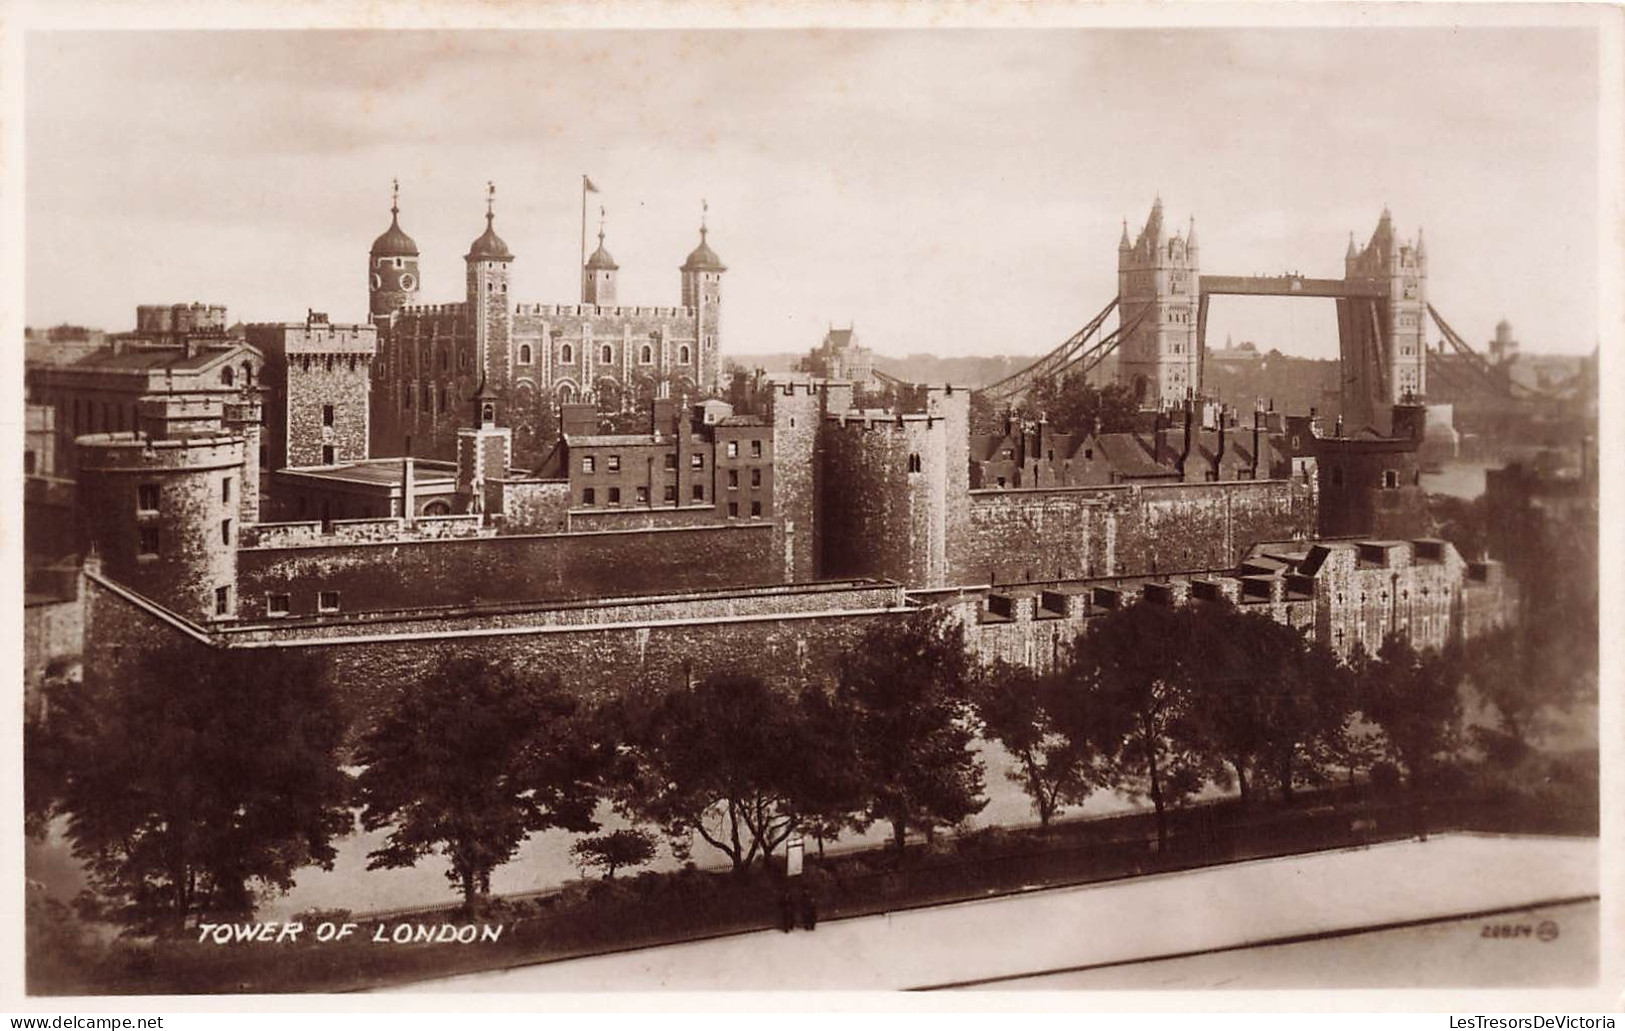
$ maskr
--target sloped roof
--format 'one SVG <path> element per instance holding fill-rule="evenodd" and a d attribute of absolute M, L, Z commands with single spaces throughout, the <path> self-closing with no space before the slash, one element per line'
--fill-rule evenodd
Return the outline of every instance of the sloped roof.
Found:
<path fill-rule="evenodd" d="M 1128 433 L 1105 433 L 1095 438 L 1096 445 L 1118 475 L 1128 477 L 1142 477 L 1172 475 L 1172 467 L 1158 464 L 1142 440 L 1136 435 Z"/>

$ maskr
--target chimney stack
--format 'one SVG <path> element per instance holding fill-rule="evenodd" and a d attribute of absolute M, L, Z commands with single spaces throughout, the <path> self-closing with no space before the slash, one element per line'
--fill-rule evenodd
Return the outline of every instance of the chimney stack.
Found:
<path fill-rule="evenodd" d="M 1184 431 L 1183 448 L 1176 461 L 1176 468 L 1181 479 L 1184 479 L 1186 462 L 1191 451 L 1193 424 L 1193 411 L 1194 403 L 1188 395 L 1184 405 Z"/>
<path fill-rule="evenodd" d="M 1262 460 L 1261 449 L 1262 430 L 1267 417 L 1264 408 L 1255 406 L 1252 445 L 1252 456 L 1250 468 L 1250 478 L 1255 480 L 1259 478 L 1259 472 Z"/>

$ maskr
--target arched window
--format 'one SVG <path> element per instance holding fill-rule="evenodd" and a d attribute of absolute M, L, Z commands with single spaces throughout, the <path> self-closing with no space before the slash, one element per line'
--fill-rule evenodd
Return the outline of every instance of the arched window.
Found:
<path fill-rule="evenodd" d="M 566 383 L 559 385 L 558 396 L 561 403 L 571 403 L 574 396 L 574 390 L 571 384 Z"/>
<path fill-rule="evenodd" d="M 253 368 L 250 362 L 245 361 L 242 365 L 242 373 L 245 387 L 253 388 Z"/>
<path fill-rule="evenodd" d="M 679 351 L 679 364 L 688 364 L 690 361 L 690 348 L 686 345 L 682 345 Z"/>
<path fill-rule="evenodd" d="M 573 364 L 574 360 L 573 355 L 573 347 L 569 344 L 563 344 L 561 351 L 561 364 Z"/>
<path fill-rule="evenodd" d="M 613 364 L 613 353 L 610 345 L 604 345 L 601 351 L 601 364 Z"/>
<path fill-rule="evenodd" d="M 519 359 L 520 364 L 531 364 L 532 360 L 532 351 L 530 345 L 525 344 L 520 346 Z"/>
<path fill-rule="evenodd" d="M 423 515 L 431 517 L 438 516 L 449 516 L 451 512 L 449 504 L 442 500 L 436 500 L 427 504 L 424 508 Z"/>
<path fill-rule="evenodd" d="M 916 453 L 910 453 L 908 457 L 908 472 L 915 473 L 921 472 L 922 467 L 920 454 Z"/>
<path fill-rule="evenodd" d="M 224 386 L 234 386 L 235 375 L 234 370 L 229 364 L 221 370 L 221 380 Z"/>
<path fill-rule="evenodd" d="M 650 364 L 652 361 L 652 348 L 647 344 L 642 346 L 640 353 L 640 362 L 643 364 Z"/>

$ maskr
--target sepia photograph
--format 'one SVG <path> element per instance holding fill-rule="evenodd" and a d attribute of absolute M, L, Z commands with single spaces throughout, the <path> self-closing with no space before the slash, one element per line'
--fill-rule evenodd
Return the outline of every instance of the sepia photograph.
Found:
<path fill-rule="evenodd" d="M 1618 716 L 1601 677 L 1605 352 L 1619 343 L 1618 11 L 1604 6 L 1372 5 L 1313 13 L 1260 4 L 1214 20 L 1120 4 L 1068 19 L 785 21 L 622 19 L 352 22 L 39 19 L 12 35 L 19 164 L 6 187 L 20 221 L 16 385 L 19 498 L 18 783 L 3 833 L 18 855 L 19 1008 L 70 998 L 453 995 L 697 992 L 970 992 L 998 1007 L 1035 991 L 1086 1001 L 1138 993 L 1399 990 L 1545 990 L 1594 1003 L 1617 970 L 1620 912 L 1607 866 Z"/>

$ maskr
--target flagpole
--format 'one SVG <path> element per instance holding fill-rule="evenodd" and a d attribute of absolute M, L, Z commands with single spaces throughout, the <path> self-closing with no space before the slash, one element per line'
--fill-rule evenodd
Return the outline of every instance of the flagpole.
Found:
<path fill-rule="evenodd" d="M 580 294 L 580 303 L 585 303 L 585 275 L 584 270 L 585 262 L 586 224 L 586 201 L 588 177 L 583 173 L 581 185 L 581 217 L 580 240 L 580 259 L 578 265 L 578 278 Z"/>

